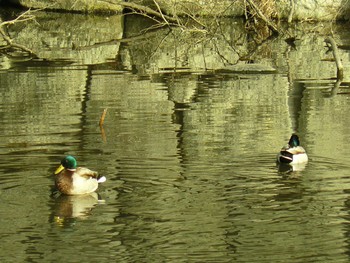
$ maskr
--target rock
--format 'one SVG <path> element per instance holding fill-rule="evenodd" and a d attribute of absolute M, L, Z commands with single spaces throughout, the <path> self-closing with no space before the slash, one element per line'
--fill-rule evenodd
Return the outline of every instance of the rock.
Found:
<path fill-rule="evenodd" d="M 9 2 L 14 4 L 19 5 L 30 8 L 43 8 L 51 10 L 77 11 L 90 13 L 94 12 L 96 13 L 101 12 L 116 13 L 121 13 L 123 9 L 118 3 L 123 1 L 121 0 L 100 1 L 96 0 L 63 0 L 59 1 L 35 0 L 9 0 Z"/>

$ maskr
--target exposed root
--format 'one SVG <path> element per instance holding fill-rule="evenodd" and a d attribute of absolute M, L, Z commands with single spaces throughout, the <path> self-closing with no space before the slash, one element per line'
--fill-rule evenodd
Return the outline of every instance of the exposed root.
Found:
<path fill-rule="evenodd" d="M 328 37 L 324 40 L 332 51 L 334 59 L 335 59 L 337 70 L 337 78 L 338 80 L 342 80 L 343 78 L 343 65 L 340 57 L 339 54 L 337 45 L 335 41 L 332 37 Z"/>

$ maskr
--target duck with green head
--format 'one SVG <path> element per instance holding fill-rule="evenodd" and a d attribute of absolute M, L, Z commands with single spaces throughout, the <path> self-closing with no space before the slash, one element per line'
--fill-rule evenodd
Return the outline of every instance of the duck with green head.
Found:
<path fill-rule="evenodd" d="M 296 134 L 292 134 L 289 141 L 287 146 L 283 147 L 277 156 L 277 161 L 280 163 L 296 164 L 307 163 L 308 161 L 308 157 L 305 150 L 301 145 L 300 147 L 300 142 L 299 138 Z"/>
<path fill-rule="evenodd" d="M 98 173 L 87 168 L 81 167 L 77 167 L 77 162 L 74 157 L 69 155 L 64 158 L 61 162 L 61 165 L 56 169 L 55 173 L 55 184 L 58 190 L 62 193 L 68 195 L 77 195 L 88 194 L 93 192 L 97 190 L 98 184 L 106 181 L 106 177 L 97 175 Z"/>

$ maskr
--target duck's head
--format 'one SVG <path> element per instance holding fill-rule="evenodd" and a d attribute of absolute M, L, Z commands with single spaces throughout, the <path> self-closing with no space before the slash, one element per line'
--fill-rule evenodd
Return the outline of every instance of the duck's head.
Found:
<path fill-rule="evenodd" d="M 72 156 L 68 155 L 61 161 L 61 165 L 56 169 L 55 174 L 57 174 L 59 173 L 64 169 L 71 171 L 75 171 L 77 166 L 77 162 L 75 158 Z"/>
<path fill-rule="evenodd" d="M 292 134 L 292 135 L 288 143 L 290 147 L 296 147 L 300 145 L 299 137 L 295 134 Z"/>

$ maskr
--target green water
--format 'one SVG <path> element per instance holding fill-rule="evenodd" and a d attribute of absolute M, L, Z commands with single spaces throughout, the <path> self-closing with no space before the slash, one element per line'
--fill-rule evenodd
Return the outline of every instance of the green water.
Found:
<path fill-rule="evenodd" d="M 323 60 L 323 36 L 307 35 L 299 42 L 297 50 L 289 50 L 282 38 L 270 44 L 272 53 L 258 53 L 258 64 L 274 66 L 277 71 L 221 72 L 201 68 L 194 50 L 189 51 L 188 65 L 195 61 L 197 66 L 171 69 L 168 52 L 160 50 L 145 63 L 140 63 L 144 58 L 132 56 L 139 53 L 139 43 L 107 48 L 125 56 L 121 67 L 115 53 L 101 62 L 88 63 L 86 58 L 73 58 L 74 50 L 65 58 L 60 50 L 60 60 L 47 61 L 42 59 L 22 62 L 0 55 L 0 208 L 1 262 L 257 262 L 349 262 L 350 167 L 348 163 L 350 134 L 348 79 L 343 80 L 340 90 L 333 96 L 330 90 L 334 85 L 335 68 L 333 63 Z M 52 173 L 66 153 L 76 156 L 79 164 L 98 171 L 108 179 L 100 188 L 97 195 L 78 197 L 51 197 Z M 288 140 L 291 132 L 297 132 L 309 155 L 309 164 L 299 171 L 284 172 L 276 166 L 275 158 L 278 151 Z M 108 109 L 103 129 L 97 125 L 104 108 Z M 347 70 L 349 54 L 345 49 L 341 50 Z M 207 56 L 206 66 L 212 57 Z M 159 62 L 155 68 L 153 61 Z"/>

